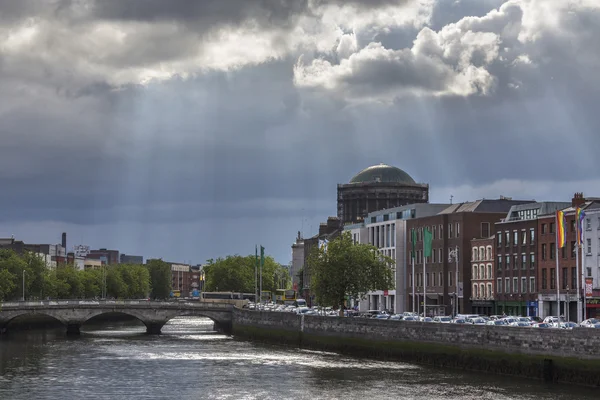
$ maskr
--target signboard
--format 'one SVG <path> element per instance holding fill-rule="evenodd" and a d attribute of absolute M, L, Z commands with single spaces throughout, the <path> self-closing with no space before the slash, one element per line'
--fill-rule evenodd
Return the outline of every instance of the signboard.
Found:
<path fill-rule="evenodd" d="M 192 296 L 195 297 L 199 297 L 199 291 L 196 289 L 195 288 L 192 292 Z"/>
<path fill-rule="evenodd" d="M 86 257 L 90 252 L 90 247 L 85 245 L 78 245 L 74 246 L 74 255 L 77 257 Z"/>
<path fill-rule="evenodd" d="M 593 291 L 593 278 L 586 278 L 585 281 L 585 293 L 586 297 L 592 297 Z"/>
<path fill-rule="evenodd" d="M 384 296 L 387 297 L 388 295 L 388 290 L 384 290 Z"/>

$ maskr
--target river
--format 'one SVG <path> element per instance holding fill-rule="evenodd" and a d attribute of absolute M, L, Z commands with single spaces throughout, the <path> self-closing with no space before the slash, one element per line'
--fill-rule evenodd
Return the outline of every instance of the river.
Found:
<path fill-rule="evenodd" d="M 357 359 L 336 354 L 295 349 L 242 341 L 213 332 L 211 320 L 199 318 L 177 318 L 163 328 L 163 336 L 146 336 L 144 326 L 128 323 L 108 323 L 87 326 L 80 337 L 66 337 L 62 331 L 43 331 L 13 332 L 0 339 L 0 399 L 160 399 L 397 399 L 482 399 L 486 400 L 531 399 L 598 399 L 599 390 L 547 384 L 523 379 L 444 370 L 403 363 Z"/>

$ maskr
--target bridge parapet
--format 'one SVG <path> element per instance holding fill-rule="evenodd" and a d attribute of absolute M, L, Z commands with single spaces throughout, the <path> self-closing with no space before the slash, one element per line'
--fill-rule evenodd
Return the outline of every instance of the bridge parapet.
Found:
<path fill-rule="evenodd" d="M 91 318 L 103 314 L 117 312 L 132 316 L 140 320 L 146 325 L 148 333 L 159 333 L 166 322 L 174 317 L 183 316 L 198 316 L 207 317 L 215 321 L 215 326 L 229 333 L 231 327 L 233 305 L 220 303 L 202 302 L 128 300 L 127 300 L 48 300 L 44 301 L 7 302 L 0 304 L 0 331 L 5 328 L 9 321 L 19 316 L 36 314 L 50 316 L 67 326 L 67 333 L 78 333 L 81 325 Z"/>

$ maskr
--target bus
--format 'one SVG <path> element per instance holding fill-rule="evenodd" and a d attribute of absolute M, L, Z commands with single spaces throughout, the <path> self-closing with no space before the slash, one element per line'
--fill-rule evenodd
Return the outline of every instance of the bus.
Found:
<path fill-rule="evenodd" d="M 293 305 L 296 299 L 296 291 L 292 289 L 277 289 L 275 292 L 275 302 L 278 304 Z"/>
<path fill-rule="evenodd" d="M 249 301 L 248 297 L 250 296 L 255 297 L 251 294 L 240 293 L 236 292 L 200 292 L 200 301 L 218 303 L 234 304 L 237 307 L 241 308 L 247 305 Z"/>
<path fill-rule="evenodd" d="M 260 299 L 262 303 L 269 303 L 273 301 L 273 293 L 270 291 L 263 291 L 265 290 L 261 291 L 261 299 Z"/>

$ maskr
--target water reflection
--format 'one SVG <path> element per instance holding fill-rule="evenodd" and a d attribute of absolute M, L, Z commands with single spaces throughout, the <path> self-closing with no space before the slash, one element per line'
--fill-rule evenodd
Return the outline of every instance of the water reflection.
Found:
<path fill-rule="evenodd" d="M 0 399 L 20 399 L 93 398 L 98 399 L 131 398 L 162 399 L 166 398 L 195 399 L 385 399 L 393 398 L 416 399 L 597 399 L 597 390 L 545 385 L 521 379 L 447 371 L 400 363 L 356 359 L 332 353 L 287 348 L 238 340 L 214 332 L 212 320 L 196 318 L 178 318 L 166 325 L 161 336 L 146 336 L 144 326 L 127 322 L 88 324 L 78 338 L 67 338 L 62 330 L 12 334 L 0 340 Z"/>

